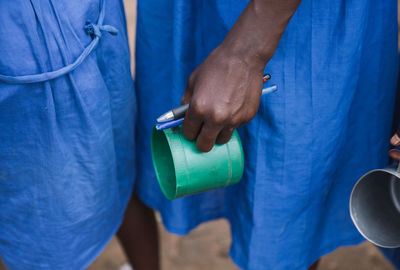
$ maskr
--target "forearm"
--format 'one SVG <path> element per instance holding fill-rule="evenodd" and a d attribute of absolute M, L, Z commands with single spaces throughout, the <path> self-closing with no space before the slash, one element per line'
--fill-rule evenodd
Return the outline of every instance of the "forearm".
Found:
<path fill-rule="evenodd" d="M 230 54 L 239 58 L 250 66 L 262 71 L 267 63 L 272 57 L 287 26 L 291 18 L 302 0 L 251 0 L 225 39 L 220 46 Z"/>

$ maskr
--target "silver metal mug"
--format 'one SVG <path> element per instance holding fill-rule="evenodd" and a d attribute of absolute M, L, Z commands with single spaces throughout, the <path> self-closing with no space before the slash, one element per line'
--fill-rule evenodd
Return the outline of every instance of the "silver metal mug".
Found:
<path fill-rule="evenodd" d="M 378 246 L 389 248 L 393 248 L 400 247 L 400 163 L 397 169 L 393 168 L 378 169 L 368 172 L 359 179 L 353 188 L 350 198 L 350 214 L 354 224 L 360 233 L 368 240 Z"/>

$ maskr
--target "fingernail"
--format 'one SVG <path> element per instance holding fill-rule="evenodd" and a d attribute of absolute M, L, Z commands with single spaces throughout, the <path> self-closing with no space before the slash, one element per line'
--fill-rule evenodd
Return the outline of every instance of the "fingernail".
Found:
<path fill-rule="evenodd" d="M 396 146 L 400 144 L 400 139 L 398 135 L 396 133 L 391 139 L 391 144 Z"/>

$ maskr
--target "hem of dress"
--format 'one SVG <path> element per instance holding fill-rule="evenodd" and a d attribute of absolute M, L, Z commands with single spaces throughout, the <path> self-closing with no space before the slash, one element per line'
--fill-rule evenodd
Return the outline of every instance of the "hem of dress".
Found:
<path fill-rule="evenodd" d="M 221 212 L 219 208 L 215 208 L 215 210 L 209 208 L 207 212 L 203 212 L 202 216 L 194 221 L 189 222 L 186 227 L 176 227 L 171 224 L 166 223 L 165 219 L 161 218 L 162 223 L 167 231 L 174 234 L 182 236 L 186 235 L 201 224 L 210 221 L 220 219 L 227 219 Z M 135 192 L 137 196 L 141 199 L 142 202 L 151 208 L 156 210 L 160 212 L 161 216 L 162 217 L 164 213 L 159 209 L 163 208 L 158 206 L 160 206 L 160 200 L 151 199 L 151 196 L 147 196 L 144 192 L 137 191 L 139 192 Z"/>
<path fill-rule="evenodd" d="M 333 243 L 330 243 L 319 249 L 318 255 L 314 256 L 307 260 L 302 263 L 298 264 L 296 269 L 306 269 L 310 266 L 317 260 L 331 252 L 340 247 L 356 245 L 366 241 L 361 235 L 357 236 L 345 237 L 340 240 Z M 188 234 L 191 231 L 197 227 L 202 223 L 214 220 L 221 219 L 227 219 L 229 222 L 229 218 L 221 213 L 220 211 L 211 211 L 203 214 L 202 218 L 196 219 L 195 222 L 191 222 L 188 226 L 179 228 L 167 223 L 162 218 L 162 222 L 166 230 L 170 233 L 183 236 Z M 141 192 L 136 193 L 143 202 L 150 207 L 160 212 L 161 216 L 164 214 L 158 209 L 161 209 L 159 200 L 152 199 L 151 197 Z M 248 269 L 243 266 L 248 264 L 243 262 L 239 254 L 234 253 L 233 244 L 232 242 L 229 255 L 233 263 L 241 269 Z"/>
<path fill-rule="evenodd" d="M 197 220 L 199 222 L 194 223 L 194 226 L 189 226 L 189 227 L 184 229 L 180 228 L 177 228 L 168 224 L 163 223 L 164 226 L 167 231 L 167 232 L 181 236 L 185 236 L 186 235 L 203 223 L 221 219 L 226 219 L 225 217 L 217 214 L 218 215 L 208 215 L 204 218 Z"/>
<path fill-rule="evenodd" d="M 334 242 L 329 244 L 322 248 L 320 248 L 318 253 L 319 255 L 311 257 L 313 259 L 309 259 L 298 265 L 293 269 L 305 270 L 309 267 L 316 261 L 326 255 L 332 252 L 338 248 L 348 246 L 353 246 L 357 245 L 366 241 L 365 239 L 358 237 L 353 237 L 349 238 L 344 238 L 343 240 Z M 249 269 L 244 267 L 244 265 L 240 259 L 236 260 L 235 255 L 232 248 L 230 252 L 229 251 L 229 256 L 232 260 L 235 265 L 241 269 Z"/>
<path fill-rule="evenodd" d="M 104 238 L 104 242 L 95 249 L 94 250 L 89 256 L 86 257 L 89 258 L 85 260 L 80 264 L 82 267 L 79 266 L 78 270 L 79 269 L 86 269 L 94 262 L 104 249 L 109 243 L 114 235 L 115 235 L 120 226 L 122 222 L 125 211 L 127 205 L 123 208 L 122 215 L 120 212 L 118 219 L 118 221 L 111 231 L 111 233 Z M 7 264 L 7 259 L 3 258 L 2 257 L 3 262 L 7 268 L 8 262 Z M 29 269 L 33 269 L 35 268 L 31 268 Z"/>
<path fill-rule="evenodd" d="M 129 200 L 128 201 L 123 209 L 122 214 L 120 213 L 119 215 L 118 222 L 117 222 L 115 227 L 112 229 L 110 234 L 104 239 L 104 243 L 97 248 L 93 253 L 93 255 L 89 256 L 88 257 L 87 263 L 83 263 L 82 265 L 83 265 L 82 269 L 87 269 L 99 256 L 103 251 L 108 244 L 109 244 L 113 237 L 115 235 L 119 228 L 122 223 L 125 211 Z"/>

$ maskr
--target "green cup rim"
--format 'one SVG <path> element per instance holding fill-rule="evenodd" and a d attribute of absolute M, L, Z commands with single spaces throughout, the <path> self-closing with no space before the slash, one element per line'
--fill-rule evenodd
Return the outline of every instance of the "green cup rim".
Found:
<path fill-rule="evenodd" d="M 170 145 L 170 141 L 168 136 L 164 130 L 157 130 L 154 126 L 151 138 L 151 146 L 152 160 L 156 175 L 157 180 L 161 189 L 163 193 L 166 197 L 167 199 L 172 200 L 176 198 L 177 192 L 177 187 L 176 183 L 177 179 L 176 174 L 176 159 Z M 162 136 L 167 141 L 169 153 L 172 159 L 172 162 L 174 169 L 173 168 L 174 174 L 175 188 L 173 192 L 170 192 L 166 187 L 164 181 L 161 180 L 159 169 L 159 168 L 156 161 L 157 154 L 156 156 L 156 150 L 153 144 L 154 138 L 154 136 Z"/>

